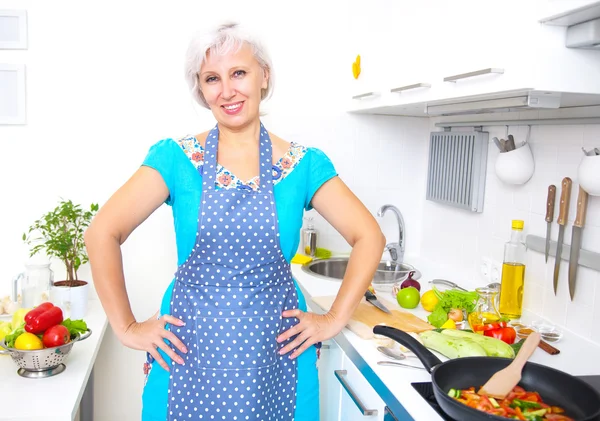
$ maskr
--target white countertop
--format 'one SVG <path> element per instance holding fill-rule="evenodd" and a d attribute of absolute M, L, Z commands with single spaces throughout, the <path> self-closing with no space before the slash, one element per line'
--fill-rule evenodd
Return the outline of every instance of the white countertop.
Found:
<path fill-rule="evenodd" d="M 65 360 L 66 368 L 64 372 L 48 378 L 36 379 L 23 378 L 17 374 L 18 367 L 9 355 L 0 355 L 0 394 L 2 405 L 0 412 L 0 421 L 65 421 L 74 419 L 78 409 L 86 385 L 92 369 L 107 326 L 107 318 L 98 300 L 89 300 L 87 313 L 84 319 L 92 333 L 87 339 L 75 343 L 70 353 Z"/>
<path fill-rule="evenodd" d="M 375 341 L 365 340 L 345 328 L 341 334 L 379 378 L 414 420 L 443 420 L 410 384 L 416 382 L 431 382 L 431 375 L 426 371 L 407 368 L 382 366 L 377 365 L 376 362 L 387 359 L 377 351 Z M 529 361 L 531 361 L 552 367 L 574 375 L 600 375 L 600 346 L 578 336 L 566 331 L 560 342 L 552 344 L 562 352 L 557 355 L 550 355 L 538 348 Z M 306 298 L 336 294 L 341 284 L 340 282 L 330 281 L 307 274 L 301 269 L 301 265 L 293 264 L 292 269 L 293 275 L 307 295 Z M 407 310 L 426 320 L 427 313 L 420 305 L 414 310 Z M 421 365 L 417 358 L 409 358 L 401 362 L 416 365 Z M 422 293 L 429 289 L 427 282 L 421 281 Z M 392 300 L 392 296 L 383 298 Z M 401 309 L 399 305 L 395 304 L 397 309 Z M 430 279 L 424 276 L 424 280 Z"/>

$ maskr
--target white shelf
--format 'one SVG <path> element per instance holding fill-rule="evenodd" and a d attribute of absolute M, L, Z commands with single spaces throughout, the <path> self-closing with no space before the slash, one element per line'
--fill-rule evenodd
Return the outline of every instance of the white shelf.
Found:
<path fill-rule="evenodd" d="M 560 26 L 566 26 L 566 27 L 574 25 L 598 18 L 600 18 L 600 2 L 597 2 L 574 9 L 559 13 L 549 17 L 541 19 L 540 22 L 547 25 Z"/>

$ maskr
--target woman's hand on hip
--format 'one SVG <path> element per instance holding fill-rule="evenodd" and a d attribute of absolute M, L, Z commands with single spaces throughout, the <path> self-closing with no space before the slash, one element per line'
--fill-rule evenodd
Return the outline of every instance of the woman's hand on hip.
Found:
<path fill-rule="evenodd" d="M 281 343 L 297 335 L 294 339 L 280 350 L 279 354 L 284 355 L 295 349 L 290 358 L 296 358 L 307 349 L 314 344 L 331 338 L 338 334 L 345 325 L 339 322 L 333 315 L 329 313 L 321 315 L 305 312 L 298 309 L 287 310 L 282 313 L 284 318 L 296 317 L 300 322 L 277 337 L 277 342 Z"/>
<path fill-rule="evenodd" d="M 184 326 L 184 322 L 170 315 L 165 315 L 158 317 L 158 311 L 154 316 L 143 322 L 133 322 L 120 337 L 121 342 L 126 346 L 133 349 L 147 351 L 165 370 L 169 371 L 169 367 L 158 351 L 158 348 L 162 349 L 171 359 L 183 365 L 183 359 L 173 351 L 169 345 L 164 340 L 166 339 L 183 353 L 187 353 L 187 350 L 183 343 L 170 331 L 164 328 L 167 323 L 179 326 Z"/>

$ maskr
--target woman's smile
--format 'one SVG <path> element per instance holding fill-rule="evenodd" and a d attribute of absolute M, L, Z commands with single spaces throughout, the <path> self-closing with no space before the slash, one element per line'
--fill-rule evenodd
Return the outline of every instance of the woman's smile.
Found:
<path fill-rule="evenodd" d="M 244 101 L 240 101 L 238 102 L 221 105 L 222 110 L 223 109 L 226 114 L 231 115 L 235 115 L 241 112 L 242 108 L 243 110 Z"/>

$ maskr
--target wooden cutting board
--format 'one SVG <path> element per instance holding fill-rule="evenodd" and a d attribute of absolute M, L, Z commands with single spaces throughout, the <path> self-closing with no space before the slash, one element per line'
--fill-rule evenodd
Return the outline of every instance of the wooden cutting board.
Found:
<path fill-rule="evenodd" d="M 346 326 L 356 334 L 364 339 L 374 339 L 373 327 L 379 324 L 384 324 L 404 331 L 418 333 L 436 328 L 433 326 L 409 312 L 395 309 L 393 304 L 379 297 L 377 299 L 393 313 L 391 314 L 386 313 L 367 302 L 364 297 Z M 334 296 L 321 296 L 312 298 L 315 304 L 322 308 L 325 311 L 329 311 L 336 297 Z"/>

